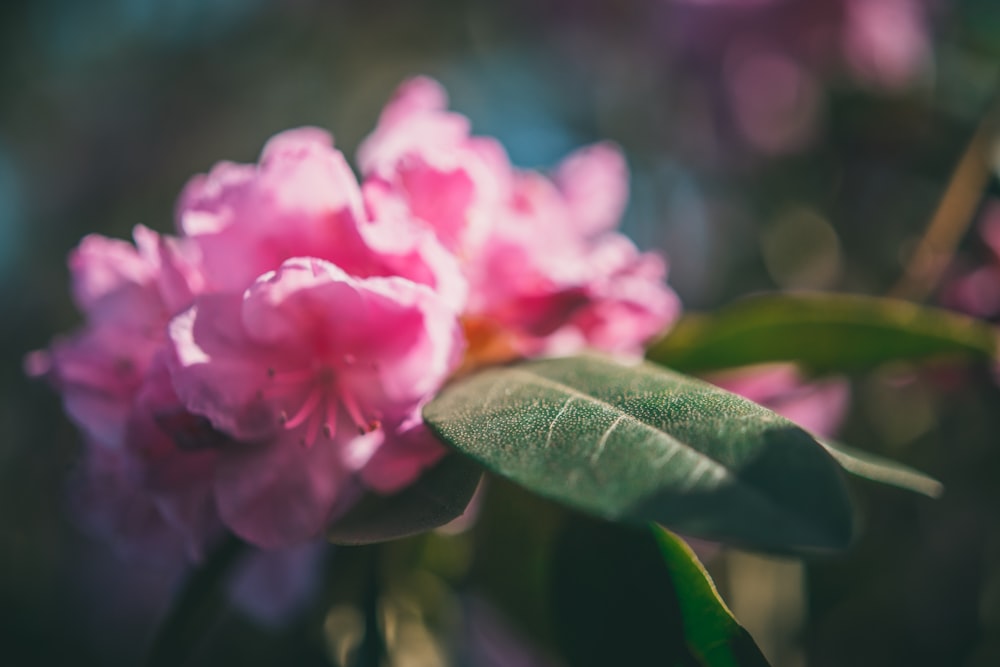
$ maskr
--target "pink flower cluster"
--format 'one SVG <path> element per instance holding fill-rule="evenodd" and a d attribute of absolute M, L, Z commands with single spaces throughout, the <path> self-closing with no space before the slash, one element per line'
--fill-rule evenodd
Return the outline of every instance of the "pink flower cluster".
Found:
<path fill-rule="evenodd" d="M 572 353 L 586 346 L 624 355 L 640 352 L 642 343 L 668 326 L 679 309 L 660 258 L 640 252 L 615 229 L 627 199 L 627 170 L 619 150 L 605 143 L 583 149 L 566 159 L 551 177 L 513 168 L 498 141 L 470 135 L 468 119 L 447 110 L 445 93 L 435 81 L 420 77 L 405 83 L 382 113 L 378 126 L 359 151 L 360 184 L 327 133 L 312 127 L 288 131 L 271 138 L 256 165 L 221 163 L 188 183 L 177 204 L 177 238 L 136 227 L 134 245 L 92 234 L 70 255 L 73 295 L 86 320 L 81 330 L 28 357 L 29 374 L 47 377 L 62 394 L 67 412 L 86 436 L 85 496 L 114 535 L 184 545 L 193 556 L 223 527 L 262 547 L 283 547 L 311 539 L 368 490 L 391 494 L 413 481 L 445 451 L 424 429 L 419 410 L 453 373 L 489 363 L 525 356 Z"/>

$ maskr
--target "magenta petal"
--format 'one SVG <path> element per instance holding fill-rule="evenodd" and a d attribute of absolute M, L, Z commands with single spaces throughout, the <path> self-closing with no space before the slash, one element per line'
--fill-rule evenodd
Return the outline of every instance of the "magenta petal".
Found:
<path fill-rule="evenodd" d="M 371 275 L 396 275 L 431 287 L 459 313 L 465 306 L 468 298 L 468 282 L 463 274 L 459 259 L 440 239 L 438 233 L 412 218 L 407 200 L 383 181 L 369 180 L 363 188 L 366 203 L 373 220 L 359 228 L 365 244 L 379 259 L 382 270 L 371 271 Z"/>
<path fill-rule="evenodd" d="M 75 489 L 74 508 L 86 527 L 110 539 L 125 556 L 149 562 L 171 563 L 186 557 L 195 559 L 201 556 L 205 545 L 218 535 L 219 526 L 208 487 L 170 497 L 149 493 L 137 469 L 137 460 L 131 453 L 90 444 L 84 459 L 84 473 Z"/>
<path fill-rule="evenodd" d="M 69 264 L 72 277 L 73 294 L 77 305 L 92 321 L 138 328 L 161 324 L 163 320 L 163 309 L 155 285 L 155 268 L 145 261 L 131 244 L 97 235 L 89 235 L 83 239 L 77 248 L 70 254 Z"/>
<path fill-rule="evenodd" d="M 628 197 L 628 169 L 620 149 L 612 143 L 600 143 L 575 151 L 560 164 L 555 176 L 555 180 L 570 210 L 574 225 L 585 235 L 592 235 L 614 229 L 618 224 L 625 209 Z"/>
<path fill-rule="evenodd" d="M 387 440 L 384 446 L 380 448 L 361 471 L 361 477 L 367 486 L 381 493 L 387 494 L 396 492 L 413 482 L 425 470 L 441 459 L 448 451 L 430 432 L 419 418 L 412 425 L 402 427 Z"/>
<path fill-rule="evenodd" d="M 269 437 L 274 431 L 273 415 L 263 409 L 257 393 L 267 378 L 267 359 L 262 357 L 259 348 L 247 338 L 240 323 L 242 299 L 239 295 L 220 294 L 202 296 L 193 307 L 175 318 L 170 324 L 169 331 L 174 353 L 168 360 L 174 385 L 181 402 L 190 411 L 207 417 L 216 428 L 236 438 L 253 440 Z"/>
<path fill-rule="evenodd" d="M 359 186 L 343 154 L 334 148 L 332 138 L 326 131 L 310 126 L 280 133 L 267 142 L 261 156 L 259 174 L 259 185 L 273 202 L 276 208 L 287 213 L 302 212 L 321 216 L 326 214 L 344 212 L 354 219 L 361 219 L 363 206 Z"/>
<path fill-rule="evenodd" d="M 207 287 L 214 290 L 243 291 L 261 274 L 276 269 L 286 259 L 297 256 L 311 256 L 330 260 L 352 270 L 368 271 L 373 259 L 361 240 L 357 229 L 365 214 L 359 185 L 342 154 L 333 147 L 329 134 L 313 127 L 283 132 L 271 139 L 265 147 L 258 167 L 225 163 L 218 165 L 206 176 L 195 177 L 186 187 L 178 208 L 179 225 L 200 252 Z"/>
<path fill-rule="evenodd" d="M 230 448 L 219 459 L 215 490 L 220 513 L 226 524 L 242 538 L 264 548 L 279 548 L 298 544 L 318 536 L 331 516 L 339 493 L 350 481 L 339 462 L 335 448 L 326 443 L 318 443 L 312 447 L 304 447 L 289 438 L 258 446 L 248 445 Z"/>
<path fill-rule="evenodd" d="M 449 151 L 468 136 L 469 122 L 462 115 L 446 112 L 447 96 L 442 87 L 435 81 L 426 77 L 417 77 L 406 82 L 399 87 L 394 97 L 382 112 L 377 129 L 363 141 L 358 151 L 358 161 L 364 174 L 376 174 L 385 175 L 391 172 L 399 159 L 408 153 L 419 153 L 436 156 L 433 161 L 440 166 L 442 160 L 448 160 Z"/>
<path fill-rule="evenodd" d="M 203 291 L 204 281 L 199 264 L 200 257 L 195 246 L 188 240 L 162 236 L 139 224 L 134 230 L 133 234 L 138 250 L 148 264 L 156 269 L 156 284 L 164 315 L 174 315 L 190 306 L 195 295 Z"/>
<path fill-rule="evenodd" d="M 129 330 L 108 326 L 83 330 L 69 338 L 58 340 L 53 344 L 47 358 L 47 377 L 62 394 L 67 413 L 90 438 L 109 446 L 120 447 L 124 439 L 126 422 L 131 411 L 133 399 L 141 384 L 148 365 L 159 345 L 157 341 L 142 337 Z"/>

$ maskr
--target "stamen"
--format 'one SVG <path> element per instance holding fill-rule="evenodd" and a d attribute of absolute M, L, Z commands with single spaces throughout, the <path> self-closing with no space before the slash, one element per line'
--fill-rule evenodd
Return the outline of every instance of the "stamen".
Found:
<path fill-rule="evenodd" d="M 283 426 L 287 429 L 292 429 L 302 424 L 313 412 L 319 404 L 322 397 L 322 392 L 319 386 L 314 385 L 305 401 L 296 414 L 286 421 Z"/>
<path fill-rule="evenodd" d="M 342 389 L 340 393 L 341 401 L 353 422 L 364 435 L 367 422 L 362 415 L 358 404 L 352 394 Z"/>
<path fill-rule="evenodd" d="M 314 412 L 310 417 L 307 423 L 305 436 L 302 438 L 302 442 L 305 447 L 312 447 L 316 440 L 318 433 L 321 421 L 319 414 Z"/>
<path fill-rule="evenodd" d="M 378 420 L 371 420 L 368 424 L 358 427 L 358 431 L 359 435 L 363 436 L 376 430 L 381 427 L 381 422 Z"/>

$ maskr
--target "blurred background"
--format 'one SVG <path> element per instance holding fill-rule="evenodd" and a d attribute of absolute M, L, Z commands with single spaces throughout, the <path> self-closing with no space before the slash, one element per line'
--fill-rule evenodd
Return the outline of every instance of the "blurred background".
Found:
<path fill-rule="evenodd" d="M 440 79 L 477 133 L 498 136 L 518 166 L 547 168 L 580 144 L 608 138 L 623 146 L 632 170 L 632 197 L 625 228 L 641 246 L 665 252 L 671 263 L 670 281 L 689 310 L 708 310 L 755 290 L 804 288 L 886 294 L 898 283 L 961 157 L 992 103 L 1000 73 L 1000 4 L 994 0 L 473 0 L 90 0 L 37 0 L 0 3 L 0 363 L 0 659 L 6 664 L 133 664 L 164 608 L 179 569 L 118 560 L 102 543 L 83 534 L 66 511 L 66 480 L 75 465 L 78 438 L 52 390 L 23 376 L 22 357 L 78 323 L 67 289 L 66 253 L 89 231 L 127 238 L 136 223 L 169 232 L 175 198 L 186 180 L 221 159 L 253 162 L 268 136 L 305 123 L 328 128 L 349 157 L 400 80 L 420 72 Z M 800 564 L 737 554 L 718 556 L 712 567 L 738 614 L 777 665 L 997 665 L 1000 654 L 1000 392 L 986 372 L 892 368 L 851 379 L 853 401 L 841 439 L 915 465 L 943 480 L 949 490 L 939 502 L 868 486 L 858 488 L 866 529 L 855 550 L 842 557 Z M 938 285 L 908 295 L 939 302 L 951 283 L 990 260 L 990 249 L 975 231 L 1000 189 L 994 179 L 972 185 L 955 250 Z M 487 586 L 456 603 L 498 643 L 533 634 L 515 619 L 496 620 Z M 258 665 L 303 637 L 273 629 L 241 648 L 221 647 L 219 655 Z M 984 285 L 981 300 L 943 299 L 945 304 L 992 317 L 1000 308 L 1000 282 Z M 467 664 L 535 664 L 526 657 L 490 658 L 466 649 Z M 435 537 L 427 552 L 464 553 L 460 537 Z M 260 624 L 242 617 L 228 621 L 242 641 Z M 336 647 L 325 643 L 316 652 L 335 662 Z M 350 616 L 326 616 L 328 631 Z"/>

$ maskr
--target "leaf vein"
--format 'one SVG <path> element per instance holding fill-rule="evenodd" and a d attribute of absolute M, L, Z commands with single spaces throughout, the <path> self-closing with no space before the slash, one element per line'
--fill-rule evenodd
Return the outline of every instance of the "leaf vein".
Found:
<path fill-rule="evenodd" d="M 554 431 L 556 424 L 567 408 L 578 397 L 574 396 L 570 396 L 563 405 L 550 423 L 544 447 L 548 448 L 551 444 Z"/>
<path fill-rule="evenodd" d="M 618 416 L 615 420 L 602 435 L 597 444 L 590 458 L 591 464 L 596 464 L 597 461 L 603 453 L 610 435 L 625 418 L 627 416 L 623 414 Z"/>

